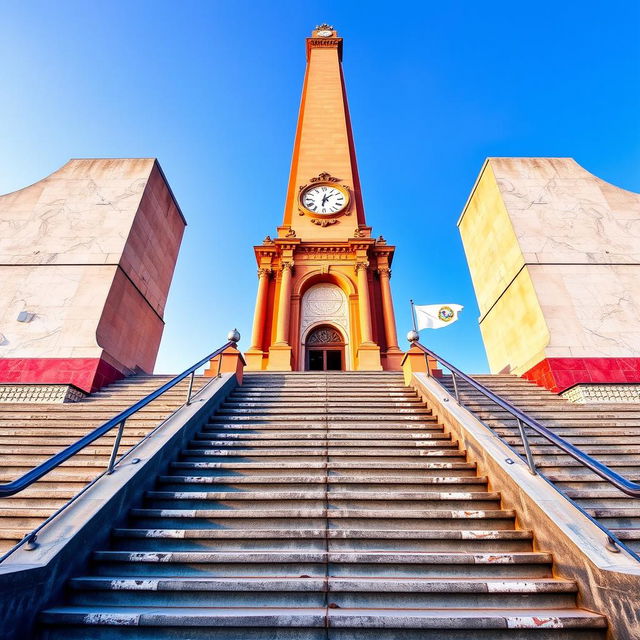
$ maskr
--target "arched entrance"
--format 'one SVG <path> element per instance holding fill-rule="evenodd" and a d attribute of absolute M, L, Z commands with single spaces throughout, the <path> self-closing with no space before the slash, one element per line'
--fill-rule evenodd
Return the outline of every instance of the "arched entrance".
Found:
<path fill-rule="evenodd" d="M 333 282 L 320 282 L 309 287 L 302 295 L 299 333 L 300 337 L 299 350 L 300 356 L 297 366 L 300 370 L 350 370 L 352 367 L 349 334 L 349 314 L 347 297 L 342 289 Z M 326 338 L 330 336 L 319 333 L 313 338 L 315 344 L 308 342 L 314 332 L 320 329 L 328 330 L 333 332 L 333 342 L 327 342 Z M 339 351 L 322 356 L 322 366 L 320 366 L 320 355 L 315 354 L 310 362 L 309 348 L 316 350 Z"/>
<path fill-rule="evenodd" d="M 345 343 L 343 338 L 339 331 L 333 327 L 325 325 L 316 328 L 308 333 L 305 343 L 306 360 L 305 365 L 305 369 L 309 371 L 340 371 L 345 369 Z"/>

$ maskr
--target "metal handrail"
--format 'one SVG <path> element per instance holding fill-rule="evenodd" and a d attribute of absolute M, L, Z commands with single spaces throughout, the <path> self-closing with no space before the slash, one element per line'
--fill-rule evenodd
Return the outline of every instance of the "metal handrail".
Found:
<path fill-rule="evenodd" d="M 634 497 L 640 497 L 640 483 L 632 482 L 582 451 L 569 442 L 562 438 L 510 403 L 442 358 L 430 349 L 421 344 L 416 339 L 411 342 L 429 356 L 449 369 L 453 375 L 454 389 L 456 400 L 460 401 L 455 377 L 456 375 L 495 403 L 516 417 L 528 464 L 533 474 L 537 473 L 526 434 L 522 425 L 525 424 L 579 462 L 627 495 Z"/>
<path fill-rule="evenodd" d="M 77 453 L 116 427 L 118 430 L 107 469 L 108 474 L 113 472 L 117 464 L 116 459 L 126 420 L 187 377 L 191 376 L 186 402 L 187 406 L 191 402 L 193 383 L 195 371 L 220 354 L 227 348 L 236 344 L 240 338 L 239 333 L 235 330 L 229 333 L 227 343 L 212 353 L 208 355 L 156 390 L 61 451 L 15 480 L 0 485 L 0 498 L 14 495 L 25 489 L 72 457 Z M 220 370 L 221 357 L 218 361 L 218 375 Z"/>

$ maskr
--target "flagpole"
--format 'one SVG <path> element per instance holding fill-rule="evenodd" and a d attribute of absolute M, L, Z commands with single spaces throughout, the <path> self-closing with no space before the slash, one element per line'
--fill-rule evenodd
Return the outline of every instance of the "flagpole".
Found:
<path fill-rule="evenodd" d="M 416 333 L 417 331 L 417 326 L 415 312 L 414 305 L 414 301 L 410 298 L 411 312 L 412 319 L 413 325 L 413 329 Z"/>

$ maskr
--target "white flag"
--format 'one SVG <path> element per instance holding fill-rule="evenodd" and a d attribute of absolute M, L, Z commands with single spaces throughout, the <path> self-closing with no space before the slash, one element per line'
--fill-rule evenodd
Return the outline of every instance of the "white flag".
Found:
<path fill-rule="evenodd" d="M 447 326 L 457 321 L 459 312 L 465 307 L 457 304 L 438 304 L 434 305 L 414 305 L 418 330 L 427 328 L 436 329 Z"/>

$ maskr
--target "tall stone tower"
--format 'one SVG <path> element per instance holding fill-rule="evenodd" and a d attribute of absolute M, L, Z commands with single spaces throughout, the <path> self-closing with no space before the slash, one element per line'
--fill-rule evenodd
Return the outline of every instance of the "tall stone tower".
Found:
<path fill-rule="evenodd" d="M 388 245 L 382 237 L 374 239 L 366 222 L 341 63 L 343 42 L 331 25 L 320 25 L 306 41 L 307 63 L 283 219 L 273 240 L 268 236 L 261 245 L 255 247 L 259 279 L 251 345 L 245 355 L 249 370 L 398 370 L 402 354 L 398 346 L 390 283 L 390 268 L 395 247 Z"/>

